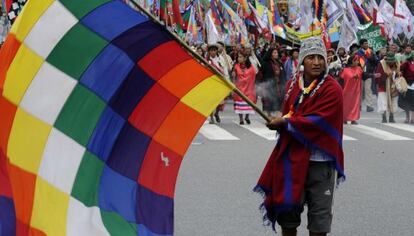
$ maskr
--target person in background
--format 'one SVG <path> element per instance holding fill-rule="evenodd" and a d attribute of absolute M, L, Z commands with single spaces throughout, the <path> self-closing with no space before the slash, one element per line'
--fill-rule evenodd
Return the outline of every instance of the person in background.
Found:
<path fill-rule="evenodd" d="M 230 52 L 230 56 L 233 62 L 237 61 L 238 54 L 243 51 L 243 49 L 242 45 L 238 44 L 232 47 L 232 51 Z"/>
<path fill-rule="evenodd" d="M 372 76 L 376 68 L 377 63 L 373 52 L 369 47 L 369 45 L 367 39 L 361 39 L 360 42 L 360 48 L 357 53 L 360 59 L 360 64 L 362 68 L 364 73 L 362 78 L 363 80 L 364 95 L 366 107 L 366 111 L 368 112 L 372 112 L 374 111 L 373 104 L 374 97 L 373 96 L 372 86 L 372 82 L 374 78 Z"/>
<path fill-rule="evenodd" d="M 286 51 L 286 47 L 285 46 L 281 46 L 279 49 L 279 52 L 281 61 L 283 64 L 284 65 L 289 58 Z"/>
<path fill-rule="evenodd" d="M 404 94 L 400 94 L 398 101 L 398 103 L 399 107 L 403 109 L 405 111 L 406 117 L 404 123 L 409 123 L 414 124 L 414 52 L 411 52 L 404 63 L 401 65 L 400 69 L 401 71 L 399 75 L 404 77 L 407 83 L 408 87 L 407 92 Z"/>
<path fill-rule="evenodd" d="M 343 68 L 347 66 L 348 62 L 349 55 L 347 53 L 344 47 L 339 47 L 337 51 L 337 54 Z"/>
<path fill-rule="evenodd" d="M 212 66 L 225 76 L 226 79 L 230 79 L 229 78 L 228 72 L 226 73 L 225 67 L 221 57 L 219 57 L 218 52 L 218 47 L 216 44 L 212 44 L 208 46 L 208 53 L 206 59 L 211 66 Z M 219 123 L 221 122 L 221 119 L 219 115 L 219 112 L 224 110 L 224 102 L 223 100 L 217 108 L 216 108 L 215 112 L 210 115 L 210 124 L 214 124 L 215 122 Z M 214 120 L 215 117 L 215 121 Z"/>
<path fill-rule="evenodd" d="M 402 54 L 400 52 L 400 47 L 398 47 L 398 45 L 394 43 L 393 43 L 391 44 L 390 45 L 388 51 L 394 54 L 395 58 L 395 60 L 399 63 L 401 63 L 402 59 Z"/>
<path fill-rule="evenodd" d="M 197 46 L 196 49 L 196 53 L 202 57 L 204 58 L 205 56 L 202 48 L 200 47 L 202 46 Z"/>
<path fill-rule="evenodd" d="M 223 70 L 225 71 L 225 75 L 230 75 L 231 71 L 233 67 L 233 62 L 230 56 L 228 54 L 227 56 L 226 48 L 225 44 L 223 42 L 219 42 L 217 43 L 218 49 L 218 54 L 220 58 L 220 60 L 223 64 Z"/>
<path fill-rule="evenodd" d="M 378 61 L 383 60 L 387 53 L 387 48 L 383 47 L 385 48 L 380 48 L 377 52 L 377 57 Z"/>
<path fill-rule="evenodd" d="M 351 45 L 349 49 L 349 55 L 351 55 L 355 53 L 359 50 L 359 45 L 355 43 Z"/>
<path fill-rule="evenodd" d="M 245 54 L 240 53 L 237 58 L 237 62 L 234 67 L 233 76 L 236 87 L 254 103 L 256 103 L 256 98 L 255 81 L 256 73 L 255 69 L 252 65 L 249 58 Z M 249 114 L 254 114 L 254 109 L 249 105 L 240 97 L 236 94 L 233 95 L 234 103 L 234 107 L 235 113 L 239 115 L 239 124 L 244 126 L 244 120 L 248 124 L 252 123 L 249 118 Z M 244 119 L 242 118 L 244 114 Z"/>
<path fill-rule="evenodd" d="M 340 75 L 341 80 L 343 80 L 343 104 L 344 112 L 343 110 L 344 124 L 346 124 L 349 120 L 354 125 L 358 124 L 357 121 L 360 117 L 360 109 L 362 90 L 361 92 L 362 84 L 362 78 L 363 72 L 359 62 L 359 56 L 355 54 L 349 58 L 347 67 L 343 69 Z"/>
<path fill-rule="evenodd" d="M 293 48 L 291 52 L 291 56 L 286 62 L 284 65 L 285 73 L 286 71 L 286 76 L 287 80 L 290 80 L 296 73 L 299 68 L 299 59 L 298 61 L 299 53 L 299 49 L 297 48 Z"/>
<path fill-rule="evenodd" d="M 251 63 L 255 69 L 256 73 L 260 70 L 259 69 L 261 66 L 260 62 L 253 50 L 252 46 L 250 44 L 246 44 L 248 45 L 245 45 L 243 53 L 246 56 L 248 56 Z"/>
<path fill-rule="evenodd" d="M 280 113 L 282 106 L 286 81 L 285 73 L 282 62 L 280 60 L 279 53 L 276 48 L 271 48 L 267 53 L 264 58 L 262 65 L 261 71 L 263 76 L 262 80 L 258 82 L 257 86 L 257 90 L 261 97 L 262 98 L 263 110 L 267 113 L 268 117 L 274 117 L 280 115 Z"/>
<path fill-rule="evenodd" d="M 404 48 L 403 55 L 402 53 L 401 60 L 401 64 L 407 61 L 408 58 L 412 56 L 412 49 L 411 45 L 405 45 Z"/>
<path fill-rule="evenodd" d="M 335 54 L 335 50 L 333 49 L 329 49 L 327 52 L 328 68 L 328 72 L 333 78 L 339 82 L 339 74 L 341 71 L 343 67 L 341 62 Z"/>
<path fill-rule="evenodd" d="M 387 111 L 389 114 L 389 123 L 395 123 L 394 114 L 397 110 L 398 102 L 398 92 L 393 81 L 395 77 L 400 72 L 400 66 L 396 60 L 395 56 L 392 52 L 388 52 L 385 58 L 381 60 L 377 67 L 376 72 L 377 76 L 375 76 L 378 87 L 378 103 L 377 101 L 378 108 L 378 112 L 382 114 L 382 123 L 387 123 Z"/>

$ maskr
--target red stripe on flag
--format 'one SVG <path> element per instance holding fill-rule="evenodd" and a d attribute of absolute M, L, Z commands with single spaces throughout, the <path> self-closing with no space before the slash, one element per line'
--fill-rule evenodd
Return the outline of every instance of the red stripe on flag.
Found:
<path fill-rule="evenodd" d="M 180 46 L 177 42 L 173 41 L 169 41 L 159 46 L 151 51 L 144 57 L 138 62 L 138 65 L 153 79 L 157 81 L 164 75 L 174 67 L 178 64 L 182 62 L 191 58 L 191 56 L 182 48 Z"/>

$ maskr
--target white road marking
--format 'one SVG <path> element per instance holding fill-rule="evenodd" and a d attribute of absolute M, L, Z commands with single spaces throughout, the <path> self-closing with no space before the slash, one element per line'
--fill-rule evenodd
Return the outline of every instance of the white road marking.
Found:
<path fill-rule="evenodd" d="M 406 131 L 413 133 L 414 133 L 414 126 L 412 125 L 407 124 L 391 123 L 382 123 L 380 124 L 384 125 L 394 128 Z"/>
<path fill-rule="evenodd" d="M 350 126 L 348 127 L 354 131 L 368 135 L 379 139 L 386 140 L 412 140 L 412 139 L 402 136 L 398 135 L 379 129 L 359 124 L 359 125 Z"/>
<path fill-rule="evenodd" d="M 354 138 L 346 135 L 343 135 L 343 140 L 350 141 L 355 141 L 358 140 Z"/>
<path fill-rule="evenodd" d="M 276 135 L 277 135 L 276 131 L 269 130 L 265 125 L 265 124 L 252 120 L 251 119 L 251 124 L 249 125 L 245 123 L 245 125 L 240 125 L 240 127 L 242 127 L 259 136 L 264 138 L 268 140 L 276 140 Z M 239 122 L 237 121 L 233 121 L 234 123 L 239 124 Z"/>
<path fill-rule="evenodd" d="M 211 140 L 241 140 L 224 129 L 214 124 L 211 124 L 205 123 L 201 128 L 199 132 L 208 139 Z"/>

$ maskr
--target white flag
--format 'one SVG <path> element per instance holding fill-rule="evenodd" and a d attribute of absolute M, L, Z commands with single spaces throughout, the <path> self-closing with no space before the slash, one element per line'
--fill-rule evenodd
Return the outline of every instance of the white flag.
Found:
<path fill-rule="evenodd" d="M 210 44 L 214 44 L 222 40 L 215 25 L 213 19 L 211 10 L 209 10 L 206 15 L 206 20 L 205 20 L 207 35 L 207 43 Z"/>
<path fill-rule="evenodd" d="M 353 27 L 351 25 L 349 21 L 345 15 L 342 23 L 341 28 L 340 34 L 341 33 L 340 39 L 338 44 L 338 48 L 342 47 L 348 50 L 351 45 L 356 42 L 357 42 L 357 37 Z"/>

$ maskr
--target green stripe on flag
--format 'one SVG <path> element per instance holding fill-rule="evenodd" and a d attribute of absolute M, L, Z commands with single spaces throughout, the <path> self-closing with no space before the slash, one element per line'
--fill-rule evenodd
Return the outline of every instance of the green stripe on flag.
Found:
<path fill-rule="evenodd" d="M 111 0 L 64 0 L 60 0 L 61 3 L 79 19 L 80 19 L 99 6 L 106 3 L 110 1 Z"/>
<path fill-rule="evenodd" d="M 84 26 L 78 23 L 67 33 L 55 47 L 47 59 L 48 62 L 64 72 L 78 81 L 83 73 L 95 58 L 108 43 L 108 42 Z"/>
<path fill-rule="evenodd" d="M 97 157 L 90 152 L 86 151 L 84 155 L 76 176 L 76 178 L 70 195 L 77 199 L 88 207 L 96 206 L 99 207 L 98 201 L 99 193 L 99 187 L 101 175 L 104 167 L 104 163 Z"/>
<path fill-rule="evenodd" d="M 100 98 L 90 91 L 81 85 L 77 85 L 65 104 L 55 123 L 55 127 L 64 133 L 69 136 L 82 145 L 86 146 L 101 115 L 104 109 L 106 104 Z"/>
<path fill-rule="evenodd" d="M 129 223 L 116 213 L 110 212 L 106 212 L 102 210 L 101 211 L 101 216 L 104 224 L 111 236 L 136 236 L 137 234 L 137 228 L 136 224 Z"/>

